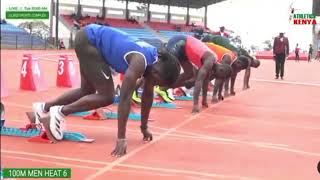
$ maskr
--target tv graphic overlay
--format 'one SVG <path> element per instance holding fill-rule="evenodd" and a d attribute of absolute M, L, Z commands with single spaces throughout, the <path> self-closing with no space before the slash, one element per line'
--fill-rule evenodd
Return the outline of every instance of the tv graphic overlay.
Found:
<path fill-rule="evenodd" d="M 6 15 L 5 13 L 6 19 L 39 19 L 43 20 L 45 19 L 49 19 L 49 11 L 48 7 L 42 6 L 23 6 L 11 5 L 13 6 L 8 6 L 6 9 Z"/>
<path fill-rule="evenodd" d="M 3 178 L 71 178 L 72 176 L 72 172 L 71 168 L 4 168 L 2 172 Z"/>
<path fill-rule="evenodd" d="M 315 25 L 317 24 L 316 15 L 312 14 L 294 14 L 293 17 L 293 24 L 296 25 Z"/>

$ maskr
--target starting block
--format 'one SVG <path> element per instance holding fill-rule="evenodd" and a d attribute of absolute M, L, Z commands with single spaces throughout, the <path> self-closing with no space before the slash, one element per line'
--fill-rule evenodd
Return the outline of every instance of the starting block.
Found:
<path fill-rule="evenodd" d="M 161 102 L 154 102 L 152 105 L 152 107 L 157 108 L 163 108 L 176 109 L 180 107 L 177 107 L 177 105 L 173 103 L 168 103 L 160 101 Z M 114 100 L 114 104 L 118 104 L 120 101 L 120 96 L 116 96 Z M 129 114 L 129 119 L 131 119 L 130 116 Z"/>
<path fill-rule="evenodd" d="M 189 101 L 193 100 L 193 96 L 175 96 L 173 97 L 177 100 Z"/>
<path fill-rule="evenodd" d="M 36 124 L 32 122 L 35 122 L 34 117 L 32 112 L 28 112 L 26 113 L 30 122 L 29 124 L 28 124 L 23 128 L 5 127 L 4 111 L 4 107 L 2 103 L 1 104 L 1 129 L 0 134 L 5 136 L 9 136 L 22 137 L 31 138 L 27 141 L 32 142 L 53 143 L 55 143 L 53 141 L 49 140 L 49 139 L 46 132 L 41 128 L 43 128 L 41 124 Z M 94 139 L 90 139 L 85 136 L 84 134 L 77 132 L 64 132 L 63 140 L 78 142 L 83 142 L 90 143 L 94 141 Z"/>
<path fill-rule="evenodd" d="M 27 129 L 24 128 L 22 129 L 10 127 L 2 127 L 1 130 L 1 135 L 8 136 L 23 137 L 30 138 L 29 141 L 30 142 L 37 142 L 54 143 L 48 139 L 45 132 L 40 130 L 40 129 L 31 128 Z M 64 135 L 63 140 L 79 142 L 83 142 L 90 143 L 94 141 L 94 139 L 88 139 L 84 134 L 76 132 L 64 132 Z"/>
<path fill-rule="evenodd" d="M 180 107 L 177 107 L 177 105 L 173 103 L 159 102 L 154 102 L 152 105 L 152 107 L 157 108 L 163 108 L 176 109 Z"/>
<path fill-rule="evenodd" d="M 87 117 L 87 118 L 84 119 L 96 120 L 93 118 L 88 118 L 88 116 L 93 115 L 91 116 L 95 116 L 94 113 L 95 112 L 85 111 L 83 112 L 78 112 L 71 114 L 74 116 Z M 105 112 L 105 117 L 108 119 L 117 119 L 118 117 L 118 113 L 112 112 Z M 132 120 L 138 121 L 141 120 L 141 116 L 140 114 L 130 113 L 128 118 Z"/>

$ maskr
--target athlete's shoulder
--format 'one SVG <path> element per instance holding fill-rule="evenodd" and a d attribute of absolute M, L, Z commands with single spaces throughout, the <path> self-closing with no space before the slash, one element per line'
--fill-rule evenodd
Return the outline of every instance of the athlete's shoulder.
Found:
<path fill-rule="evenodd" d="M 134 42 L 135 44 L 142 48 L 152 48 L 156 49 L 157 48 L 152 45 L 146 42 L 141 40 L 138 40 Z"/>
<path fill-rule="evenodd" d="M 217 36 L 219 35 L 210 34 L 205 35 L 204 37 L 208 38 L 212 38 Z"/>
<path fill-rule="evenodd" d="M 89 29 L 96 30 L 100 29 L 98 30 L 105 32 L 110 32 L 122 34 L 126 34 L 125 32 L 113 27 L 107 26 L 96 24 L 89 24 L 91 25 L 87 25 L 86 28 Z"/>
<path fill-rule="evenodd" d="M 98 29 L 102 27 L 101 25 L 95 24 L 90 24 L 85 27 L 87 29 Z"/>
<path fill-rule="evenodd" d="M 222 47 L 214 43 L 210 42 L 205 42 L 206 45 L 211 48 L 216 49 L 217 49 Z"/>

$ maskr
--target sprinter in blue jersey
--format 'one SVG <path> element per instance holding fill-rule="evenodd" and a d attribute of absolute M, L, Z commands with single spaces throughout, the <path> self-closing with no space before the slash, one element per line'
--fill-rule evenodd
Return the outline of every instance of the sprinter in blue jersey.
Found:
<path fill-rule="evenodd" d="M 176 81 L 180 73 L 180 66 L 178 60 L 164 49 L 158 50 L 149 44 L 112 27 L 103 26 L 92 24 L 79 31 L 75 38 L 75 50 L 80 64 L 81 82 L 81 87 L 70 91 L 52 101 L 33 104 L 34 120 L 37 123 L 42 123 L 50 139 L 54 141 L 62 140 L 63 137 L 65 117 L 68 115 L 76 112 L 87 111 L 107 106 L 113 103 L 115 94 L 114 88 L 114 84 L 111 73 L 111 68 L 120 73 L 126 74 L 120 91 L 121 92 L 120 103 L 118 107 L 118 141 L 112 155 L 117 156 L 125 155 L 127 146 L 126 137 L 126 127 L 130 106 L 132 94 L 136 86 L 136 82 L 140 77 L 144 77 L 145 81 L 144 89 L 142 97 L 141 120 L 141 131 L 143 135 L 143 140 L 148 141 L 152 141 L 152 135 L 148 130 L 148 119 L 153 99 L 153 90 L 155 85 L 160 85 L 169 86 Z"/>

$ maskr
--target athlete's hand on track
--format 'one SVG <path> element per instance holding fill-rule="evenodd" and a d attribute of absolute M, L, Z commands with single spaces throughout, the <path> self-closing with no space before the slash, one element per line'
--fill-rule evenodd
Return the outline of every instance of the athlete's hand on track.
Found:
<path fill-rule="evenodd" d="M 199 105 L 194 105 L 192 111 L 193 114 L 198 113 L 200 112 L 200 108 Z"/>
<path fill-rule="evenodd" d="M 119 157 L 124 155 L 126 154 L 127 144 L 127 140 L 125 139 L 118 139 L 117 141 L 116 148 L 112 151 L 111 155 L 115 157 Z"/>
<path fill-rule="evenodd" d="M 205 101 L 206 102 L 202 102 L 202 107 L 204 108 L 208 108 L 209 107 L 207 102 Z"/>
<path fill-rule="evenodd" d="M 233 90 L 230 94 L 231 96 L 235 96 L 236 94 Z"/>
<path fill-rule="evenodd" d="M 244 86 L 243 89 L 244 90 L 250 89 L 250 86 Z"/>
<path fill-rule="evenodd" d="M 143 141 L 147 141 L 145 142 L 149 141 L 152 141 L 153 139 L 152 133 L 151 133 L 146 129 L 141 129 L 141 131 L 143 135 Z"/>
<path fill-rule="evenodd" d="M 212 97 L 211 103 L 214 104 L 218 102 L 219 101 L 217 97 Z"/>

